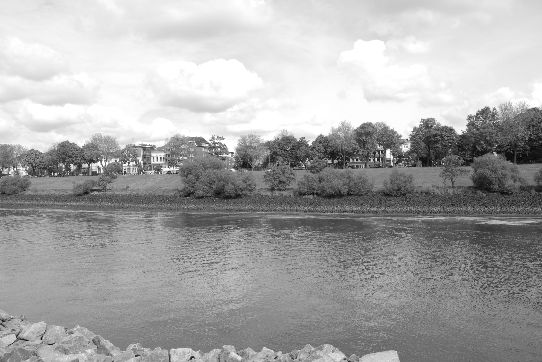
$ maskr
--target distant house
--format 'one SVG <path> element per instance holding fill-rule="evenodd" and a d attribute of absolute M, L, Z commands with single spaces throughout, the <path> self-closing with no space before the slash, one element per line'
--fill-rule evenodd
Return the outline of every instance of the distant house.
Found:
<path fill-rule="evenodd" d="M 393 165 L 394 157 L 390 149 L 385 149 L 381 146 L 378 147 L 370 156 L 367 163 L 367 167 L 380 167 L 384 166 Z M 366 158 L 360 155 L 355 155 L 349 159 L 348 164 L 348 168 L 365 168 L 366 164 Z"/>
<path fill-rule="evenodd" d="M 188 141 L 187 158 L 190 159 L 204 157 L 206 157 L 210 155 L 209 149 L 211 144 L 202 137 L 188 137 Z"/>

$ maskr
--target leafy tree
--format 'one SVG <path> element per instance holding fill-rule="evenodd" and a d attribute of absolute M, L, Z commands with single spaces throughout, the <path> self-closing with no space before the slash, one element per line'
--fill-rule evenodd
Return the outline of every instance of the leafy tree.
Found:
<path fill-rule="evenodd" d="M 117 175 L 122 174 L 123 170 L 123 167 L 121 163 L 117 162 L 111 162 L 106 166 L 105 171 L 106 173 L 111 174 Z"/>
<path fill-rule="evenodd" d="M 444 184 L 449 181 L 453 189 L 455 187 L 455 183 L 460 176 L 466 175 L 469 171 L 461 167 L 464 163 L 463 159 L 456 155 L 450 155 L 442 158 L 443 168 L 439 176 L 443 179 Z"/>
<path fill-rule="evenodd" d="M 30 169 L 30 174 L 36 177 L 39 173 L 39 171 L 43 162 L 43 154 L 41 151 L 34 149 L 29 149 L 31 150 L 26 151 L 23 156 L 22 158 L 23 162 L 22 163 Z"/>
<path fill-rule="evenodd" d="M 213 135 L 211 136 L 209 143 L 210 143 L 209 152 L 212 155 L 217 156 L 217 157 L 228 153 L 228 149 L 226 145 L 223 142 L 225 138 L 221 136 Z"/>
<path fill-rule="evenodd" d="M 367 169 L 370 156 L 377 149 L 378 145 L 378 128 L 373 123 L 369 122 L 364 122 L 354 130 L 355 136 L 355 140 L 357 144 L 360 151 L 361 155 L 365 161 L 365 166 Z"/>
<path fill-rule="evenodd" d="M 13 146 L 9 144 L 0 144 L 0 172 L 1 172 L 6 168 L 9 170 L 12 166 L 15 158 Z"/>
<path fill-rule="evenodd" d="M 307 169 L 309 172 L 314 174 L 322 171 L 326 168 L 328 164 L 326 160 L 318 159 L 314 159 L 312 160 L 311 160 L 307 167 Z"/>
<path fill-rule="evenodd" d="M 332 146 L 340 156 L 341 168 L 346 168 L 347 160 L 358 152 L 358 147 L 354 135 L 354 131 L 350 123 L 346 121 L 342 121 L 338 127 L 332 129 L 330 135 L 329 134 L 330 143 Z"/>
<path fill-rule="evenodd" d="M 182 162 L 182 160 L 188 156 L 188 150 L 189 146 L 188 137 L 178 134 L 176 134 L 169 139 L 163 147 L 166 153 L 166 162 L 169 167 L 175 167 L 179 166 Z"/>
<path fill-rule="evenodd" d="M 97 133 L 93 135 L 88 143 L 92 143 L 96 145 L 100 152 L 100 163 L 103 169 L 111 159 L 117 156 L 120 149 L 118 142 L 115 137 L 106 135 L 102 135 L 101 133 Z"/>
<path fill-rule="evenodd" d="M 499 105 L 499 119 L 500 121 L 498 131 L 498 147 L 500 151 L 513 153 L 513 162 L 517 164 L 517 156 L 529 151 L 529 134 L 526 119 L 518 116 L 527 110 L 527 105 L 523 102 L 516 104 L 509 102 Z"/>
<path fill-rule="evenodd" d="M 157 174 L 162 174 L 162 165 L 155 165 L 153 168 L 154 173 Z"/>
<path fill-rule="evenodd" d="M 516 117 L 519 122 L 524 122 L 526 126 L 528 137 L 529 156 L 527 157 L 532 161 L 538 161 L 542 159 L 542 109 L 538 108 L 532 108 L 520 114 Z"/>
<path fill-rule="evenodd" d="M 266 156 L 267 150 L 260 136 L 249 134 L 250 135 L 241 136 L 238 142 L 235 153 L 236 163 L 238 167 L 245 168 L 249 168 L 253 170 L 256 166 L 260 165 Z"/>
<path fill-rule="evenodd" d="M 487 106 L 477 111 L 474 115 L 470 114 L 467 118 L 467 123 L 466 130 L 462 133 L 460 145 L 461 145 L 463 155 L 467 160 L 471 160 L 476 157 L 492 152 L 496 151 L 499 140 L 498 138 L 499 128 L 499 114 L 496 108 L 491 108 Z"/>
<path fill-rule="evenodd" d="M 375 124 L 377 130 L 376 139 L 379 146 L 381 146 L 384 150 L 384 151 L 389 149 L 393 154 L 397 154 L 400 149 L 401 143 L 401 137 L 398 132 L 391 128 L 383 122 L 379 122 Z M 384 158 L 382 162 L 384 165 Z"/>
<path fill-rule="evenodd" d="M 325 160 L 325 159 L 329 160 L 333 163 L 339 156 L 338 152 L 333 146 L 329 137 L 324 135 L 319 135 L 312 143 L 310 147 L 311 149 L 311 159 L 314 160 Z"/>
<path fill-rule="evenodd" d="M 280 164 L 286 164 L 291 167 L 295 166 L 297 158 L 297 140 L 298 139 L 284 130 L 279 133 L 279 135 L 272 140 L 265 143 L 268 150 L 268 162 L 273 165 Z"/>
<path fill-rule="evenodd" d="M 264 177 L 264 181 L 268 187 L 271 192 L 277 191 L 282 191 L 286 190 L 289 185 L 295 180 L 295 175 L 291 168 L 287 165 L 278 165 L 269 170 L 265 172 Z"/>
<path fill-rule="evenodd" d="M 87 142 L 87 143 L 83 145 L 81 150 L 82 152 L 82 163 L 86 164 L 88 168 L 88 173 L 89 177 L 92 173 L 91 172 L 91 164 L 98 162 L 101 158 L 101 152 L 97 144 L 91 142 Z"/>
<path fill-rule="evenodd" d="M 83 157 L 81 148 L 76 144 L 67 140 L 60 143 L 56 146 L 56 150 L 58 162 L 64 165 L 64 174 L 70 173 L 72 164 L 73 166 L 81 165 Z"/>
<path fill-rule="evenodd" d="M 411 145 L 411 153 L 412 153 L 427 166 L 433 166 L 435 161 L 439 161 L 448 154 L 454 153 L 457 143 L 457 132 L 451 127 L 442 125 L 433 118 L 429 118 L 425 119 L 422 119 L 418 127 L 414 127 L 414 128 L 410 135 Z"/>
<path fill-rule="evenodd" d="M 61 170 L 59 164 L 60 163 L 56 149 L 56 145 L 53 145 L 48 151 L 44 153 L 42 160 L 43 163 L 41 167 L 45 170 L 47 174 L 51 176 L 53 175 L 57 175 L 59 174 Z"/>

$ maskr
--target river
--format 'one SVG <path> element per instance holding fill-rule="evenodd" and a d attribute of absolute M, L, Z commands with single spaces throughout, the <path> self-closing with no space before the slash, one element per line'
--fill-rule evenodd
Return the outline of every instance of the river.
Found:
<path fill-rule="evenodd" d="M 234 214 L 163 212 L 0 209 L 0 308 L 15 314 L 25 314 L 27 318 L 70 327 L 79 324 L 103 336 L 122 348 L 139 341 L 146 347 L 190 347 L 206 351 L 227 344 L 258 349 L 264 346 L 285 352 L 308 344 L 331 343 L 346 353 L 363 354 L 390 349 L 398 350 L 401 361 L 538 361 L 542 360 L 542 218 L 448 217 L 377 217 L 333 215 Z"/>

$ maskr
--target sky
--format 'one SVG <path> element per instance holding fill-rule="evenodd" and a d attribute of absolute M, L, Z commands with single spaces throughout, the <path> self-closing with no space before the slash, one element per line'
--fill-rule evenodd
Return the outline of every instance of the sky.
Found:
<path fill-rule="evenodd" d="M 285 129 L 296 136 L 312 140 L 319 134 L 327 134 L 342 121 L 348 121 L 355 127 L 364 122 L 385 122 L 406 137 L 422 118 L 433 117 L 459 131 L 465 127 L 467 115 L 487 105 L 494 106 L 507 101 L 523 101 L 532 106 L 542 106 L 542 34 L 540 22 L 542 2 L 535 0 L 343 0 L 337 1 L 303 0 L 1 0 L 0 5 L 0 143 L 17 143 L 44 151 L 54 144 L 66 140 L 82 144 L 97 132 L 117 137 L 120 144 L 146 142 L 161 144 L 173 134 L 209 137 L 214 134 L 225 137 L 227 146 L 233 149 L 240 135 L 252 133 L 269 140 Z"/>

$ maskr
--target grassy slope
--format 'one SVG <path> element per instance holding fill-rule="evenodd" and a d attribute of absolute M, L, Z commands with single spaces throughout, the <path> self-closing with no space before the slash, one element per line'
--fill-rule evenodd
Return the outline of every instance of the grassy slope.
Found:
<path fill-rule="evenodd" d="M 142 194 L 165 195 L 173 195 L 177 189 L 183 185 L 179 175 L 127 175 L 125 176 L 119 176 L 112 185 L 112 192 L 119 194 Z M 26 194 L 71 194 L 73 185 L 92 178 L 97 179 L 97 176 L 90 177 L 86 176 L 74 176 L 76 177 L 32 178 L 32 185 Z M 420 188 L 429 188 L 442 185 L 442 181 L 440 177 L 441 168 L 402 168 L 397 170 L 414 176 L 415 184 Z M 377 190 L 382 188 L 383 182 L 389 175 L 393 169 L 388 168 L 384 169 L 368 169 L 354 170 L 366 175 L 374 184 Z M 532 165 L 520 165 L 519 167 L 522 175 L 530 185 L 534 184 L 534 174 L 542 167 L 539 163 Z M 265 185 L 263 181 L 263 171 L 254 171 L 253 174 L 257 184 L 257 189 L 261 191 L 265 191 Z M 457 183 L 458 186 L 468 186 L 473 185 L 468 175 L 460 178 Z M 295 171 L 297 180 L 302 177 L 305 171 Z"/>

